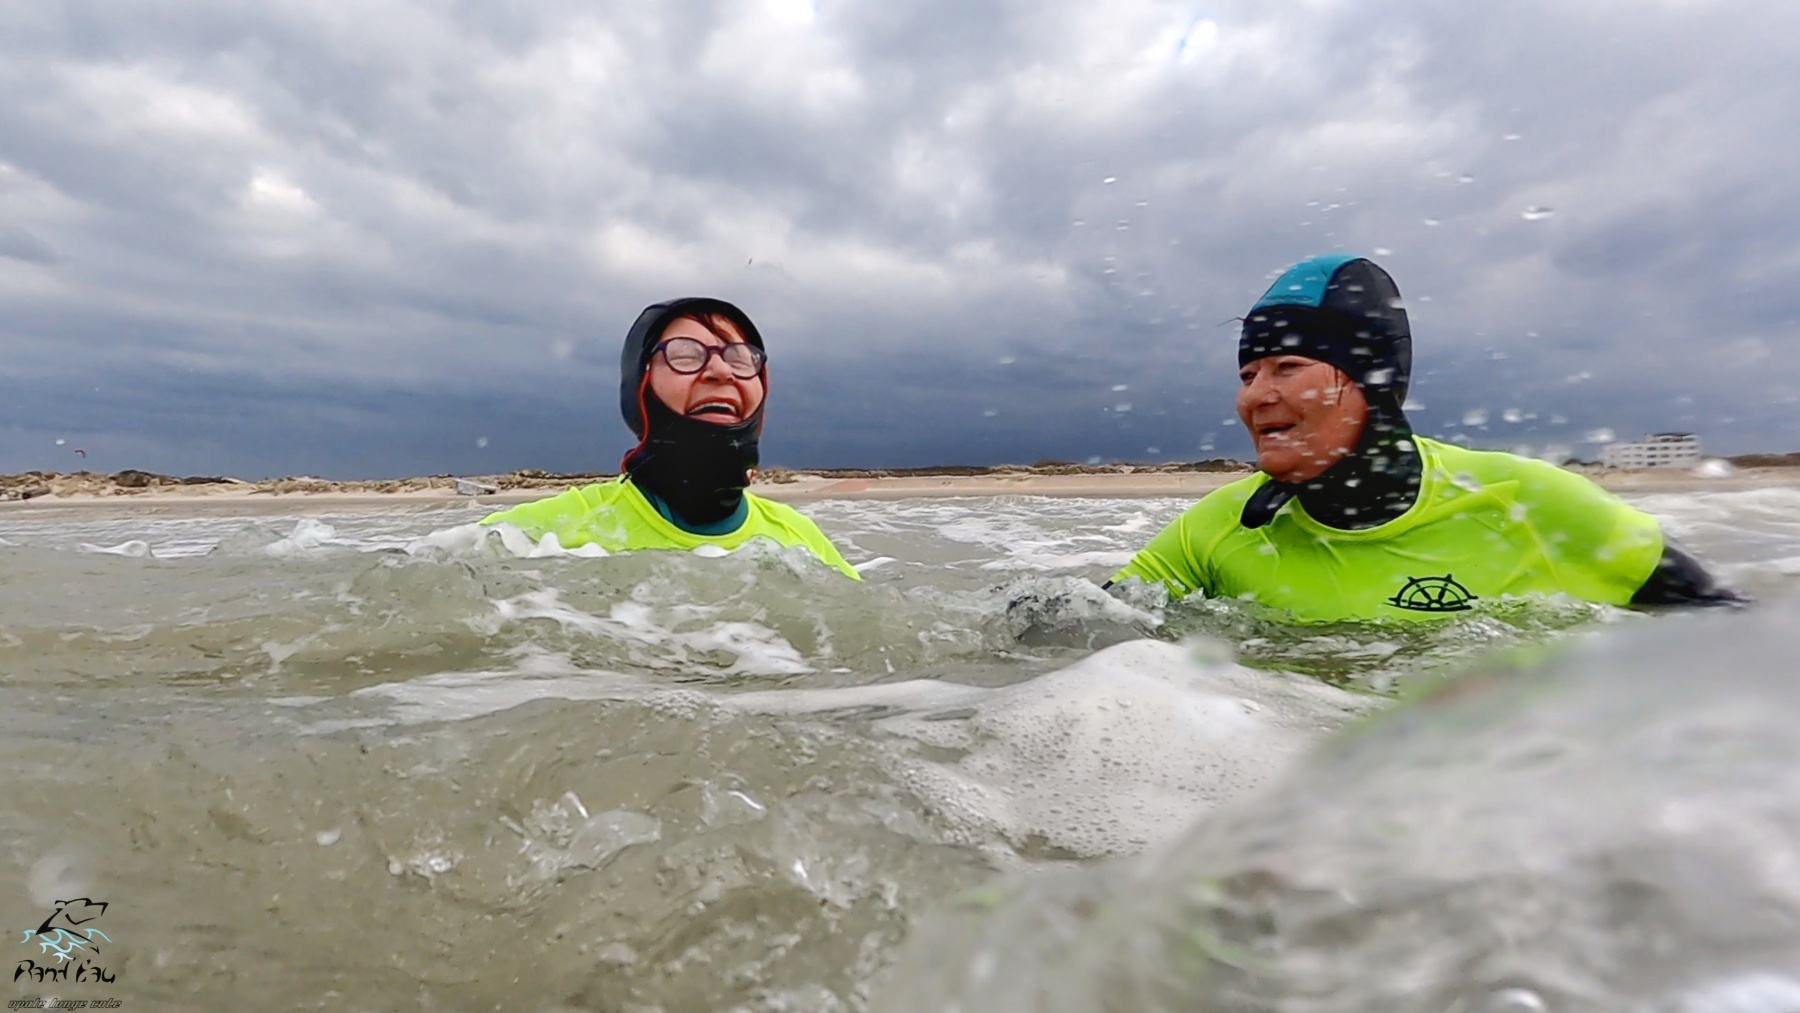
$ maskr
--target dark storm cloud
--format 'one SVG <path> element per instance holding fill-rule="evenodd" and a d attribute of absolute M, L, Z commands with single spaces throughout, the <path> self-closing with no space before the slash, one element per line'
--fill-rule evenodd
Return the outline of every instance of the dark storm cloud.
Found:
<path fill-rule="evenodd" d="M 55 466 L 79 444 L 98 466 L 193 472 L 369 474 L 611 467 L 628 441 L 612 407 L 617 341 L 641 305 L 677 294 L 712 293 L 743 303 L 768 335 L 774 373 L 765 460 L 797 466 L 1106 458 L 1202 458 L 1245 452 L 1231 415 L 1236 317 L 1285 263 L 1328 249 L 1371 253 L 1397 276 L 1417 333 L 1419 428 L 1483 445 L 1592 454 L 1601 430 L 1695 429 L 1719 452 L 1797 447 L 1800 181 L 1788 171 L 1800 100 L 1787 53 L 1800 10 L 1781 1 L 1451 5 L 1425 3 L 848 3 L 841 0 L 517 5 L 172 2 L 151 7 L 0 0 L 0 356 L 0 469 Z"/>

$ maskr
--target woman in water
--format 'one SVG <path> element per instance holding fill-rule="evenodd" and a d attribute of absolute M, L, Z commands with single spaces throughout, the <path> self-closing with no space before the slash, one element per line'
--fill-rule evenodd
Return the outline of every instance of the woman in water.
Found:
<path fill-rule="evenodd" d="M 1303 621 L 1421 617 L 1467 610 L 1477 601 L 1519 594 L 1560 594 L 1613 605 L 1710 604 L 1742 600 L 1718 586 L 1700 563 L 1663 535 L 1657 522 L 1581 476 L 1544 462 L 1505 453 L 1473 451 L 1416 436 L 1402 410 L 1411 371 L 1411 333 L 1397 287 L 1385 271 L 1366 259 L 1328 255 L 1304 261 L 1284 273 L 1252 309 L 1241 330 L 1237 411 L 1254 445 L 1259 473 L 1214 491 L 1164 529 L 1107 584 L 1134 578 L 1165 584 L 1173 596 L 1246 597 L 1288 611 Z"/>
<path fill-rule="evenodd" d="M 687 297 L 645 308 L 626 336 L 621 358 L 620 407 L 625 420 L 640 442 L 623 457 L 620 477 L 491 514 L 482 524 L 511 524 L 536 539 L 552 533 L 565 548 L 594 544 L 611 552 L 645 549 L 691 550 L 706 544 L 730 550 L 757 536 L 788 546 L 801 546 L 853 579 L 861 579 L 814 523 L 789 507 L 747 493 L 750 473 L 756 466 L 767 386 L 766 356 L 761 335 L 744 312 L 727 301 Z"/>

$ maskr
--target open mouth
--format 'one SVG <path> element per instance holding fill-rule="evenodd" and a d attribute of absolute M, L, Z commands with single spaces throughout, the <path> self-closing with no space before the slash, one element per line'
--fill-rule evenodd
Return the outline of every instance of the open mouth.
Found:
<path fill-rule="evenodd" d="M 690 417 L 705 417 L 709 416 L 736 419 L 740 414 L 735 406 L 721 402 L 706 402 L 691 409 L 686 413 Z"/>
<path fill-rule="evenodd" d="M 1291 423 L 1277 423 L 1260 426 L 1257 429 L 1257 435 L 1263 437 L 1278 435 L 1290 431 L 1296 427 Z"/>

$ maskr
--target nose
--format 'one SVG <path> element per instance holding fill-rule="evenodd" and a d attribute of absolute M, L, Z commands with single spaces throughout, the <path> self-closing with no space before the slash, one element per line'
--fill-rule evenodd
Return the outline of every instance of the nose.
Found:
<path fill-rule="evenodd" d="M 718 354 L 718 350 L 714 350 L 712 354 L 709 354 L 701 371 L 701 377 L 711 382 L 730 382 L 734 377 L 722 354 Z"/>
<path fill-rule="evenodd" d="M 1270 371 L 1257 368 L 1252 375 L 1250 383 L 1244 386 L 1242 397 L 1245 402 L 1251 404 L 1268 404 L 1278 399 L 1278 392 Z"/>

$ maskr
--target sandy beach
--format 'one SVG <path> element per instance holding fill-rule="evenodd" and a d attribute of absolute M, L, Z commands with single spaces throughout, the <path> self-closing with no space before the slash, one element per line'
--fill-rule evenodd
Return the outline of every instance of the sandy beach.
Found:
<path fill-rule="evenodd" d="M 560 475 L 531 471 L 489 476 L 439 476 L 384 480 L 338 481 L 296 476 L 257 482 L 231 478 L 179 478 L 130 471 L 117 473 L 25 474 L 0 476 L 0 513 L 14 517 L 49 516 L 72 511 L 154 515 L 252 515 L 320 513 L 376 507 L 401 511 L 442 509 L 491 504 L 496 507 L 534 500 L 575 485 L 607 479 L 605 474 Z M 1250 472 L 1234 462 L 1207 462 L 1197 465 L 1124 465 L 1086 466 L 1059 464 L 1014 467 L 802 472 L 776 468 L 757 476 L 752 491 L 770 499 L 794 503 L 828 499 L 898 499 L 969 496 L 1136 497 L 1197 498 Z M 1723 474 L 1678 470 L 1632 472 L 1577 468 L 1611 490 L 1625 495 L 1800 486 L 1800 466 L 1785 464 L 1735 467 Z"/>

